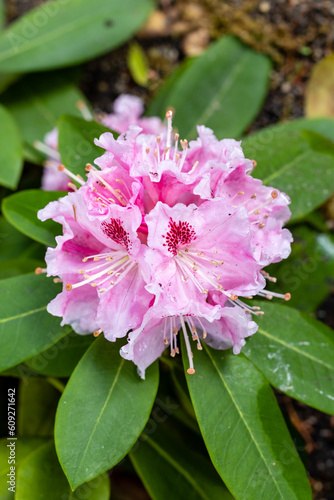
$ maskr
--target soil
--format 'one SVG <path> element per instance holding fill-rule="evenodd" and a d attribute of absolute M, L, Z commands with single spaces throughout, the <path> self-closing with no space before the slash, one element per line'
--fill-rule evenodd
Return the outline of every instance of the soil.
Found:
<path fill-rule="evenodd" d="M 253 131 L 284 119 L 295 118 L 303 116 L 306 85 L 315 63 L 332 52 L 334 39 L 334 0 L 181 0 L 161 0 L 149 21 L 134 40 L 144 49 L 150 70 L 147 85 L 143 87 L 136 84 L 127 68 L 127 53 L 133 40 L 109 54 L 84 64 L 81 88 L 96 111 L 110 112 L 115 98 L 122 93 L 131 93 L 140 97 L 147 103 L 161 86 L 166 78 L 186 56 L 195 56 L 203 52 L 210 42 L 227 33 L 235 35 L 258 51 L 268 54 L 272 58 L 274 66 L 271 76 L 269 93 L 261 112 L 248 131 Z M 279 393 L 278 399 L 283 412 L 289 416 L 291 421 L 305 441 L 307 453 L 306 464 L 314 494 L 315 500 L 334 500 L 334 417 L 322 413 Z M 121 499 L 148 499 L 147 495 L 143 489 L 138 490 L 137 480 L 124 479 L 123 473 L 116 470 L 111 477 Z M 6 5 L 9 22 L 46 0 L 7 0 Z M 334 328 L 334 294 L 318 310 L 318 318 Z"/>

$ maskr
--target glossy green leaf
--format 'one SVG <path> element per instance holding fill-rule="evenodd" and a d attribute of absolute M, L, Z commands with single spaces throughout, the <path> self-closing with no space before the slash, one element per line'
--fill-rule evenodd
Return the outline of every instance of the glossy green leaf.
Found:
<path fill-rule="evenodd" d="M 35 259 L 18 258 L 14 259 L 9 259 L 4 262 L 0 262 L 0 280 L 34 272 L 37 267 L 43 267 L 45 261 Z"/>
<path fill-rule="evenodd" d="M 26 361 L 26 363 L 31 369 L 40 374 L 58 377 L 69 377 L 85 352 L 95 339 L 92 335 L 79 335 L 72 331 L 70 334 L 64 337 L 58 342 L 46 350 Z"/>
<path fill-rule="evenodd" d="M 275 284 L 268 282 L 266 289 L 281 293 L 290 292 L 292 296 L 290 301 L 287 303 L 289 307 L 293 307 L 306 312 L 314 312 L 327 296 L 334 284 L 334 237 L 330 234 L 319 233 L 306 225 L 299 225 L 291 228 L 294 240 L 292 244 L 292 252 L 288 259 L 274 264 L 267 269 L 268 273 L 278 278 Z"/>
<path fill-rule="evenodd" d="M 44 247 L 33 241 L 14 228 L 7 220 L 0 216 L 0 279 L 7 278 L 34 271 L 38 267 L 43 266 L 45 251 Z"/>
<path fill-rule="evenodd" d="M 334 156 L 334 143 L 333 141 L 318 133 L 311 130 L 302 130 L 302 134 L 308 142 L 309 146 L 312 150 L 320 153 L 327 154 Z"/>
<path fill-rule="evenodd" d="M 329 198 L 333 191 L 334 179 L 334 156 L 328 152 L 328 143 L 321 138 L 317 140 L 316 134 L 311 136 L 302 131 L 313 131 L 327 139 L 334 140 L 334 119 L 302 119 L 266 128 L 244 139 L 242 144 L 246 157 L 255 159 L 258 163 L 254 171 L 254 176 L 263 180 L 264 184 L 272 186 L 285 192 L 290 196 L 291 200 L 292 221 L 299 219 L 312 211 Z"/>
<path fill-rule="evenodd" d="M 32 370 L 24 363 L 20 363 L 20 364 L 0 372 L 0 376 L 3 377 L 10 377 L 26 379 L 26 378 L 35 376 L 38 374 Z"/>
<path fill-rule="evenodd" d="M 17 478 L 17 488 L 15 500 L 83 500 L 108 500 L 110 497 L 110 487 L 109 480 L 107 475 L 102 475 L 87 483 L 81 486 L 73 492 L 72 491 L 60 467 L 54 447 L 54 443 L 50 442 L 41 447 L 24 461 L 19 470 Z"/>
<path fill-rule="evenodd" d="M 271 66 L 268 58 L 262 54 L 257 53 L 233 37 L 226 36 L 211 45 L 204 54 L 200 56 L 174 81 L 167 98 L 163 89 L 164 97 L 161 101 L 158 93 L 156 99 L 164 105 L 158 112 L 163 117 L 167 106 L 175 108 L 175 115 L 173 123 L 179 130 L 181 136 L 191 140 L 197 136 L 196 125 L 205 125 L 213 129 L 218 138 L 240 136 L 251 123 L 260 110 L 267 91 L 269 75 Z"/>
<path fill-rule="evenodd" d="M 75 117 L 65 115 L 60 120 L 58 124 L 59 134 L 59 150 L 62 162 L 73 174 L 80 174 L 85 180 L 87 172 L 85 170 L 87 162 L 93 164 L 95 159 L 103 154 L 106 151 L 94 144 L 94 139 L 99 137 L 105 132 L 112 132 L 108 128 L 94 121 L 88 121 Z"/>
<path fill-rule="evenodd" d="M 160 115 L 163 119 L 164 117 L 169 105 L 169 97 L 174 87 L 183 74 L 188 71 L 191 66 L 197 58 L 187 58 L 174 70 L 166 80 L 163 86 L 150 102 L 147 109 L 146 114 L 149 116 L 156 116 Z"/>
<path fill-rule="evenodd" d="M 257 320 L 259 327 L 257 333 L 248 340 L 246 345 L 243 349 L 244 354 L 261 370 L 273 386 L 293 397 L 327 413 L 334 414 L 334 396 L 333 392 L 334 378 L 334 338 L 333 331 L 308 315 L 281 305 L 264 303 L 258 303 L 265 314 Z"/>
<path fill-rule="evenodd" d="M 37 218 L 37 212 L 44 207 L 50 202 L 58 199 L 66 194 L 65 192 L 34 190 L 26 190 L 11 195 L 3 200 L 2 209 L 5 217 L 12 225 L 24 234 L 39 242 L 49 246 L 55 246 L 55 236 L 61 234 L 62 230 L 60 225 L 52 220 L 48 220 L 43 222 Z"/>
<path fill-rule="evenodd" d="M 69 327 L 60 328 L 60 319 L 47 313 L 46 306 L 60 291 L 61 287 L 42 275 L 29 274 L 1 280 L 0 313 L 0 370 L 4 370 L 32 357 L 52 345 L 69 332 Z"/>
<path fill-rule="evenodd" d="M 16 476 L 21 464 L 25 458 L 35 450 L 46 442 L 44 438 L 37 438 L 21 437 L 16 441 L 15 448 L 15 464 L 11 463 L 8 463 L 9 457 L 9 450 L 8 446 L 9 441 L 5 438 L 0 440 L 0 500 L 14 500 L 15 495 L 13 491 L 8 491 L 8 487 L 11 487 L 10 483 L 6 483 L 10 478 L 6 475 L 10 473 L 10 466 L 15 467 Z"/>
<path fill-rule="evenodd" d="M 38 259 L 45 256 L 45 249 L 15 229 L 7 220 L 0 216 L 0 263 L 6 262 L 10 259 L 14 259 L 18 257 L 27 258 L 33 258 Z"/>
<path fill-rule="evenodd" d="M 307 500 L 312 498 L 306 474 L 285 424 L 274 395 L 269 385 L 261 373 L 243 355 L 235 356 L 231 352 L 214 350 L 203 344 L 203 351 L 194 351 L 194 363 L 196 370 L 195 375 L 187 375 L 189 390 L 202 434 L 213 463 L 231 492 L 237 500 Z M 189 368 L 187 357 L 183 356 L 185 369 Z M 183 353 L 185 351 L 183 340 Z"/>
<path fill-rule="evenodd" d="M 20 178 L 23 166 L 23 151 L 21 135 L 13 118 L 8 110 L 4 107 L 0 105 L 0 184 L 11 189 L 16 189 Z"/>
<path fill-rule="evenodd" d="M 175 500 L 181 500 L 188 498 L 194 500 L 234 500 L 220 479 L 209 460 L 196 451 L 197 437 L 190 433 L 191 444 L 182 440 L 183 436 L 172 432 L 168 426 L 160 424 L 164 417 L 158 413 L 156 420 L 158 424 L 150 431 L 150 427 L 143 433 L 130 454 L 130 458 L 139 476 L 153 500 L 164 500 L 168 498 Z"/>
<path fill-rule="evenodd" d="M 78 364 L 71 377 L 61 398 L 57 411 L 55 433 L 57 451 L 60 462 L 73 489 L 74 488 L 114 466 L 123 458 L 133 445 L 147 422 L 154 400 L 158 385 L 158 367 L 156 363 L 148 369 L 145 382 L 139 378 L 134 364 L 121 358 L 119 353 L 120 345 L 106 341 L 103 337 L 95 341 Z"/>
<path fill-rule="evenodd" d="M 53 437 L 54 420 L 58 401 L 60 394 L 46 379 L 37 377 L 31 377 L 20 381 L 18 417 L 17 422 L 18 435 L 22 436 L 30 436 Z"/>
<path fill-rule="evenodd" d="M 110 50 L 120 45 L 133 35 L 136 31 L 143 24 L 153 7 L 151 0 L 121 0 L 96 0 L 92 3 L 85 0 L 53 0 L 32 10 L 7 28 L 0 36 L 0 71 L 7 72 L 24 72 L 63 67 L 89 60 Z"/>
<path fill-rule="evenodd" d="M 66 70 L 62 71 L 29 75 L 23 78 L 15 84 L 10 87 L 0 98 L 1 102 L 9 109 L 17 123 L 26 145 L 25 154 L 28 159 L 37 163 L 42 163 L 45 157 L 44 155 L 34 149 L 33 145 L 35 141 L 43 141 L 46 134 L 55 128 L 60 117 L 65 113 L 80 117 L 82 117 L 82 114 L 78 107 L 78 103 L 83 102 L 89 108 L 89 106 L 84 96 L 71 81 L 74 79 L 74 73 Z"/>

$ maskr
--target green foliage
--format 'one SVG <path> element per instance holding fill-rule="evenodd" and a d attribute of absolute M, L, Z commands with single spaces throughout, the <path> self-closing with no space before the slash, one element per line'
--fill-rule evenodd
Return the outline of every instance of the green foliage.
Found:
<path fill-rule="evenodd" d="M 0 36 L 0 72 L 24 72 L 57 68 L 77 64 L 107 52 L 125 42 L 145 21 L 153 6 L 152 0 L 124 0 L 120 2 L 116 0 L 96 0 L 92 2 L 85 0 L 77 0 L 65 1 L 53 0 L 34 9 L 7 28 Z"/>
<path fill-rule="evenodd" d="M 65 113 L 80 117 L 83 115 L 78 107 L 78 103 L 82 102 L 90 109 L 88 104 L 82 93 L 77 89 L 72 80 L 76 78 L 76 74 L 71 71 L 68 70 L 64 71 L 52 72 L 45 74 L 34 74 L 26 76 L 8 89 L 0 98 L 1 102 L 8 108 L 15 120 L 19 128 L 25 142 L 25 155 L 27 159 L 36 163 L 42 163 L 46 156 L 34 148 L 35 141 L 43 141 L 46 134 L 55 128 L 60 117 Z"/>
<path fill-rule="evenodd" d="M 46 245 L 55 246 L 55 236 L 59 234 L 60 226 L 56 222 L 49 220 L 42 222 L 37 217 L 38 211 L 46 206 L 50 202 L 58 199 L 66 193 L 54 191 L 26 190 L 14 194 L 4 199 L 2 205 L 3 212 L 7 220 L 16 228 L 24 234 L 37 241 Z"/>
<path fill-rule="evenodd" d="M 249 339 L 243 352 L 264 374 L 273 386 L 279 389 L 287 394 L 327 413 L 334 413 L 333 383 L 334 379 L 334 337 L 331 329 L 307 315 L 290 308 L 275 304 L 269 304 L 260 302 L 261 308 L 265 314 L 262 318 L 258 319 L 259 329 L 255 337 Z"/>
<path fill-rule="evenodd" d="M 54 447 L 54 443 L 50 442 L 37 449 L 34 453 L 30 454 L 20 467 L 17 478 L 17 489 L 15 499 L 20 500 L 59 500 L 63 499 L 80 500 L 84 498 L 88 500 L 108 500 L 110 495 L 110 487 L 107 475 L 100 476 L 89 482 L 81 486 L 73 492 L 72 491 L 60 467 Z"/>
<path fill-rule="evenodd" d="M 14 500 L 14 492 L 8 491 L 9 484 L 7 484 L 9 467 L 12 465 L 19 472 L 21 465 L 27 457 L 48 441 L 44 438 L 38 437 L 20 437 L 16 444 L 15 451 L 15 465 L 9 464 L 8 461 L 8 440 L 5 438 L 0 440 L 0 500 Z"/>
<path fill-rule="evenodd" d="M 117 464 L 126 454 L 134 444 L 148 420 L 158 386 L 158 368 L 156 363 L 148 369 L 145 382 L 139 379 L 134 365 L 121 358 L 119 354 L 120 345 L 106 341 L 103 337 L 94 342 L 77 366 L 68 383 L 59 403 L 56 420 L 55 434 L 56 446 L 59 459 L 71 486 L 75 488 Z M 69 421 L 75 419 L 76 426 L 68 426 Z"/>
<path fill-rule="evenodd" d="M 302 119 L 266 128 L 253 134 L 244 140 L 242 144 L 246 157 L 253 158 L 258 162 L 254 172 L 255 177 L 262 179 L 264 184 L 280 189 L 290 196 L 292 216 L 290 222 L 300 219 L 311 212 L 329 198 L 332 192 L 330 187 L 334 182 L 334 157 L 328 150 L 328 143 L 325 139 L 334 139 L 334 119 L 328 118 L 324 119 Z M 304 131 L 312 131 L 317 133 L 312 135 Z"/>
<path fill-rule="evenodd" d="M 267 381 L 248 360 L 241 356 L 236 356 L 229 352 L 213 350 L 205 345 L 203 352 L 194 352 L 194 363 L 200 376 L 187 375 L 189 390 L 202 434 L 212 460 L 217 470 L 236 499 L 245 500 L 258 498 L 259 488 L 263 498 L 311 499 L 311 493 L 306 474 L 287 429 L 273 393 Z M 185 368 L 188 368 L 186 356 L 183 356 Z M 183 342 L 183 352 L 185 347 Z"/>
<path fill-rule="evenodd" d="M 288 304 L 290 307 L 294 307 L 305 312 L 312 312 L 316 310 L 329 294 L 334 282 L 334 239 L 331 234 L 317 231 L 305 224 L 301 224 L 291 228 L 294 240 L 292 244 L 292 252 L 288 259 L 271 266 L 267 269 L 269 273 L 277 277 L 277 283 L 273 284 L 269 283 L 266 289 L 281 293 L 290 292 L 292 296 Z"/>
<path fill-rule="evenodd" d="M 0 132 L 0 185 L 7 187 L 11 189 L 15 189 L 19 181 L 23 165 L 23 154 L 22 141 L 19 130 L 10 113 L 2 106 L 0 106 L 0 121 L 1 125 Z"/>
<path fill-rule="evenodd" d="M 57 341 L 70 331 L 69 327 L 60 328 L 60 319 L 52 316 L 46 312 L 46 306 L 60 290 L 60 286 L 53 283 L 53 281 L 44 277 L 33 274 L 22 275 L 22 276 L 5 279 L 1 281 L 0 311 L 0 332 L 1 340 L 0 363 L 0 371 L 13 366 L 39 353 Z"/>
<path fill-rule="evenodd" d="M 145 87 L 148 82 L 148 64 L 146 56 L 144 51 L 138 43 L 132 43 L 129 49 L 127 58 L 127 62 L 131 75 L 133 79 L 137 84 Z"/>
<path fill-rule="evenodd" d="M 158 93 L 151 106 L 149 114 L 156 113 L 163 117 L 167 106 L 175 108 L 175 114 L 174 125 L 178 128 L 182 138 L 192 139 L 196 138 L 196 124 L 205 125 L 215 130 L 215 135 L 219 138 L 240 136 L 250 124 L 260 110 L 267 91 L 269 74 L 271 66 L 268 58 L 250 49 L 233 37 L 223 37 L 215 43 L 202 55 L 189 64 L 174 77 L 172 84 L 167 82 L 168 90 L 162 89 L 162 98 Z"/>
<path fill-rule="evenodd" d="M 53 437 L 54 419 L 58 401 L 60 395 L 58 391 L 45 379 L 37 377 L 30 377 L 21 381 L 19 395 L 19 410 L 17 423 L 19 436 L 30 436 Z"/>
<path fill-rule="evenodd" d="M 103 154 L 104 150 L 94 144 L 94 139 L 100 137 L 100 135 L 106 132 L 112 132 L 108 128 L 94 121 L 88 121 L 76 117 L 65 115 L 60 120 L 58 124 L 59 136 L 59 150 L 62 162 L 72 173 L 81 175 L 85 180 L 87 172 L 85 170 L 87 162 L 93 164 L 95 159 Z M 116 138 L 119 135 L 114 133 Z"/>
<path fill-rule="evenodd" d="M 94 340 L 93 335 L 86 335 L 84 336 L 78 335 L 72 331 L 72 332 L 64 337 L 59 341 L 44 351 L 26 361 L 26 365 L 39 374 L 44 375 L 58 377 L 69 377 L 77 364 L 83 355 Z"/>
<path fill-rule="evenodd" d="M 197 500 L 233 500 L 232 496 L 224 486 L 209 460 L 196 450 L 201 446 L 199 438 L 192 433 L 186 432 L 181 426 L 177 426 L 175 422 L 171 425 L 161 424 L 161 416 L 153 433 L 150 429 L 145 430 L 131 452 L 130 457 L 133 464 L 153 500 L 164 500 L 168 498 L 179 500 L 186 498 Z M 191 441 L 192 447 L 188 446 Z"/>

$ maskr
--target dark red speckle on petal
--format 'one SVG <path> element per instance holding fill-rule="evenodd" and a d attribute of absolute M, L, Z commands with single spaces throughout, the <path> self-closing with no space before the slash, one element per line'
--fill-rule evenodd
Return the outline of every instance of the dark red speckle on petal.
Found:
<path fill-rule="evenodd" d="M 128 250 L 131 244 L 129 236 L 127 232 L 123 229 L 122 223 L 120 219 L 111 219 L 110 222 L 102 222 L 101 226 L 104 233 L 115 242 L 123 246 Z"/>
<path fill-rule="evenodd" d="M 180 221 L 177 224 L 171 217 L 168 224 L 170 229 L 165 237 L 168 249 L 174 256 L 177 255 L 177 250 L 179 246 L 183 246 L 189 244 L 196 238 L 196 234 L 194 229 L 188 222 L 184 222 Z"/>

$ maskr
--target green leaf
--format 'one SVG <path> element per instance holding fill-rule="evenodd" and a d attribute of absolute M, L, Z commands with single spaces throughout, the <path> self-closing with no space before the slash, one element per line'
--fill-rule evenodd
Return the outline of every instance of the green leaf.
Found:
<path fill-rule="evenodd" d="M 112 131 L 110 129 L 94 121 L 88 121 L 75 117 L 64 115 L 60 120 L 58 125 L 59 135 L 59 150 L 62 162 L 73 174 L 80 174 L 85 180 L 86 174 L 85 168 L 87 163 L 93 164 L 95 159 L 103 154 L 105 151 L 94 144 L 94 139 L 99 138 L 101 134 Z M 116 138 L 119 135 L 114 133 Z"/>
<path fill-rule="evenodd" d="M 0 440 L 0 500 L 14 500 L 14 492 L 7 490 L 11 485 L 6 483 L 9 478 L 7 475 L 10 471 L 10 466 L 15 467 L 16 476 L 21 464 L 25 458 L 35 450 L 46 442 L 44 438 L 36 438 L 21 437 L 16 441 L 15 450 L 15 464 L 8 463 L 9 457 L 8 439 L 6 438 Z"/>
<path fill-rule="evenodd" d="M 133 79 L 138 85 L 143 86 L 147 86 L 148 80 L 148 62 L 144 51 L 138 43 L 133 42 L 130 46 L 127 57 L 127 62 L 129 70 Z"/>
<path fill-rule="evenodd" d="M 268 283 L 267 289 L 282 293 L 290 292 L 292 296 L 287 305 L 305 312 L 314 312 L 327 296 L 334 284 L 334 237 L 330 234 L 319 233 L 305 225 L 292 226 L 292 232 L 294 240 L 292 244 L 292 252 L 288 259 L 274 264 L 267 269 L 268 273 L 278 278 L 275 284 Z"/>
<path fill-rule="evenodd" d="M 306 474 L 284 422 L 274 395 L 269 385 L 260 372 L 242 355 L 236 356 L 230 352 L 214 350 L 204 345 L 203 351 L 194 351 L 194 363 L 196 370 L 195 375 L 187 375 L 188 386 L 203 437 L 214 465 L 228 487 L 237 500 L 262 500 L 273 499 L 306 500 L 312 498 Z M 183 356 L 185 368 L 188 368 L 188 360 Z M 182 351 L 185 352 L 184 341 Z"/>
<path fill-rule="evenodd" d="M 205 125 L 213 129 L 217 138 L 240 136 L 251 123 L 260 110 L 267 91 L 269 75 L 271 66 L 269 59 L 262 54 L 257 53 L 233 37 L 226 36 L 211 45 L 204 54 L 197 58 L 185 71 L 181 71 L 179 78 L 174 79 L 173 86 L 169 86 L 168 99 L 165 92 L 162 88 L 163 100 L 157 95 L 156 99 L 163 104 L 163 108 L 159 108 L 159 113 L 162 117 L 166 111 L 166 106 L 175 108 L 175 115 L 173 123 L 179 130 L 182 137 L 189 139 L 196 138 L 196 125 Z"/>
<path fill-rule="evenodd" d="M 11 195 L 3 200 L 2 205 L 3 214 L 10 223 L 21 232 L 35 240 L 48 246 L 55 246 L 55 236 L 61 234 L 61 226 L 52 220 L 48 220 L 43 222 L 37 218 L 37 212 L 44 207 L 50 202 L 58 199 L 68 193 L 57 191 L 25 190 Z"/>
<path fill-rule="evenodd" d="M 157 362 L 149 368 L 145 382 L 137 375 L 135 365 L 121 358 L 119 351 L 120 345 L 106 341 L 103 337 L 95 341 L 78 364 L 71 377 L 61 398 L 57 411 L 55 432 L 57 453 L 61 464 L 70 484 L 74 488 L 114 466 L 123 458 L 133 445 L 147 422 L 154 400 L 158 385 L 158 367 Z M 68 425 L 71 420 L 72 426 Z"/>
<path fill-rule="evenodd" d="M 11 84 L 20 78 L 20 76 L 19 74 L 11 73 L 0 73 L 0 93 L 4 92 Z"/>
<path fill-rule="evenodd" d="M 15 84 L 10 87 L 0 98 L 12 114 L 18 125 L 26 145 L 25 155 L 28 159 L 37 163 L 42 163 L 45 157 L 44 155 L 34 149 L 34 141 L 43 141 L 46 134 L 56 127 L 58 121 L 61 116 L 66 113 L 71 114 L 75 116 L 82 117 L 82 113 L 78 107 L 78 103 L 83 102 L 89 110 L 89 106 L 84 96 L 71 81 L 75 77 L 69 70 L 63 71 L 29 75 L 23 78 Z"/>
<path fill-rule="evenodd" d="M 7 72 L 27 72 L 62 67 L 83 62 L 105 53 L 120 45 L 128 39 L 137 31 L 147 18 L 153 7 L 151 0 L 121 0 L 96 0 L 92 3 L 85 0 L 58 1 L 54 0 L 40 6 L 32 10 L 7 28 L 0 36 L 0 71 Z"/>
<path fill-rule="evenodd" d="M 36 377 L 32 377 L 21 380 L 19 394 L 19 402 L 17 426 L 19 436 L 30 436 L 53 437 L 54 420 L 58 401 L 60 394 L 47 380 Z"/>
<path fill-rule="evenodd" d="M 21 466 L 18 472 L 17 481 L 17 488 L 15 500 L 61 500 L 65 499 L 72 500 L 108 500 L 110 497 L 110 486 L 108 476 L 104 475 L 100 476 L 92 481 L 81 486 L 76 491 L 72 492 L 59 464 L 54 447 L 54 443 L 50 442 L 41 447 L 27 458 Z"/>
<path fill-rule="evenodd" d="M 243 350 L 244 354 L 261 370 L 273 386 L 295 398 L 326 413 L 334 414 L 334 398 L 333 394 L 334 372 L 334 338 L 333 331 L 308 315 L 282 305 L 258 302 L 265 315 L 258 319 L 259 328 L 256 334 L 249 339 Z"/>
<path fill-rule="evenodd" d="M 6 22 L 6 11 L 5 0 L 0 0 L 0 27 L 1 31 L 3 29 Z"/>
<path fill-rule="evenodd" d="M 34 371 L 29 368 L 25 363 L 20 363 L 20 364 L 0 372 L 0 376 L 3 377 L 10 377 L 26 379 L 29 377 L 32 377 L 38 375 Z"/>
<path fill-rule="evenodd" d="M 1 341 L 0 358 L 0 370 L 4 370 L 32 357 L 52 345 L 70 331 L 69 327 L 60 328 L 60 319 L 47 313 L 46 306 L 56 295 L 60 290 L 60 286 L 53 283 L 53 281 L 44 277 L 33 274 L 29 274 L 18 277 L 1 280 L 0 313 L 0 337 Z"/>
<path fill-rule="evenodd" d="M 26 364 L 34 371 L 43 375 L 47 375 L 57 377 L 69 377 L 85 352 L 95 339 L 92 335 L 79 335 L 73 332 L 70 333 L 70 334 L 64 337 L 58 342 L 48 349 L 42 352 L 36 356 L 26 361 Z"/>
<path fill-rule="evenodd" d="M 45 261 L 35 259 L 18 258 L 14 259 L 9 259 L 4 262 L 0 262 L 0 280 L 34 272 L 37 267 L 43 267 Z"/>
<path fill-rule="evenodd" d="M 0 132 L 0 184 L 11 189 L 16 189 L 20 178 L 23 166 L 23 149 L 21 136 L 16 124 L 10 113 L 6 108 L 0 105 L 0 121 L 1 125 Z"/>
<path fill-rule="evenodd" d="M 45 251 L 44 247 L 34 242 L 18 231 L 4 218 L 0 216 L 0 279 L 7 278 L 34 271 L 38 267 L 43 267 Z"/>
<path fill-rule="evenodd" d="M 167 109 L 169 105 L 169 97 L 174 87 L 183 74 L 188 71 L 191 66 L 197 58 L 187 58 L 172 72 L 166 80 L 163 86 L 150 102 L 147 109 L 146 114 L 149 116 L 155 116 L 159 115 L 163 118 L 165 118 L 165 114 Z"/>
<path fill-rule="evenodd" d="M 131 461 L 153 500 L 163 500 L 170 498 L 181 500 L 188 498 L 194 500 L 233 500 L 232 496 L 225 487 L 209 461 L 200 454 L 196 446 L 198 437 L 190 433 L 191 444 L 182 440 L 182 436 L 170 431 L 170 427 L 160 423 L 163 416 L 157 414 L 157 426 L 150 432 L 144 431 L 139 440 L 130 454 Z"/>
<path fill-rule="evenodd" d="M 311 130 L 303 130 L 302 133 L 309 145 L 312 150 L 320 153 L 327 154 L 334 156 L 334 142 L 320 134 Z"/>
<path fill-rule="evenodd" d="M 10 259 L 13 259 L 18 257 L 31 258 L 37 258 L 44 257 L 45 252 L 43 247 L 32 241 L 20 232 L 15 229 L 7 220 L 0 216 L 0 263 L 6 262 Z"/>
<path fill-rule="evenodd" d="M 334 159 L 332 154 L 328 154 L 328 147 L 323 148 L 324 143 L 323 139 L 315 145 L 316 134 L 311 137 L 303 131 L 312 131 L 334 141 L 334 119 L 326 119 L 302 119 L 266 128 L 244 139 L 242 144 L 246 157 L 254 158 L 258 164 L 254 171 L 254 177 L 262 179 L 265 185 L 273 186 L 287 193 L 291 199 L 291 209 L 292 213 L 291 222 L 300 219 L 318 207 L 330 197 L 334 183 Z"/>

